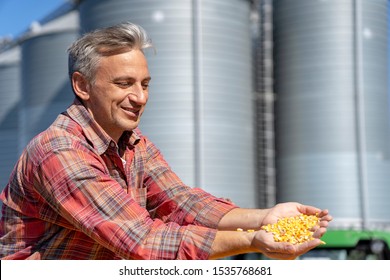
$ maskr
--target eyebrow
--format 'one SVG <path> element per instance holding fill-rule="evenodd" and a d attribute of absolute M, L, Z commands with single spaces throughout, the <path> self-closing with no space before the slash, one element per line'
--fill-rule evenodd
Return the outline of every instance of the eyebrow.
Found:
<path fill-rule="evenodd" d="M 130 76 L 119 76 L 121 77 L 117 77 L 112 80 L 114 81 L 130 80 L 135 80 L 135 78 Z M 149 76 L 148 76 L 143 79 L 141 80 L 144 81 L 150 81 L 152 78 Z"/>

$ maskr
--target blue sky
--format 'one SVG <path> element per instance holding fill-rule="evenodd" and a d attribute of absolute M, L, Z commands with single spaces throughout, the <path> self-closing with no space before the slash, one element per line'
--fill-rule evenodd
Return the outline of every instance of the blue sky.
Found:
<path fill-rule="evenodd" d="M 59 7 L 64 3 L 68 2 L 68 0 L 0 0 L 0 37 L 11 36 L 15 38 L 27 29 L 33 21 L 38 21 Z"/>

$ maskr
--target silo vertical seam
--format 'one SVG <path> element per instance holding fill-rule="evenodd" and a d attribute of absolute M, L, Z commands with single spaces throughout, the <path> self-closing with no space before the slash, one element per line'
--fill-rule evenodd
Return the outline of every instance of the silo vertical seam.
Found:
<path fill-rule="evenodd" d="M 366 162 L 366 134 L 365 111 L 364 88 L 363 63 L 363 53 L 362 30 L 362 4 L 360 0 L 355 0 L 355 17 L 354 15 L 355 23 L 355 74 L 356 106 L 356 119 L 357 123 L 356 130 L 357 136 L 358 174 L 361 195 L 362 211 L 362 223 L 363 229 L 367 229 L 368 209 L 368 201 L 367 194 L 368 194 Z"/>
<path fill-rule="evenodd" d="M 194 54 L 193 63 L 193 82 L 194 88 L 193 92 L 194 98 L 194 152 L 195 166 L 194 164 L 195 172 L 194 181 L 196 186 L 203 187 L 203 143 L 204 145 L 203 136 L 203 121 L 204 117 L 203 112 L 203 100 L 204 102 L 203 93 L 203 62 L 202 19 L 202 0 L 193 0 L 193 56 Z"/>

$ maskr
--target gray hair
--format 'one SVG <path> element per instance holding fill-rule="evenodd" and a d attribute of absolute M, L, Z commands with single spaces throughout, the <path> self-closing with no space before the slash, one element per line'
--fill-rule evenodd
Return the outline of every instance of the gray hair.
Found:
<path fill-rule="evenodd" d="M 113 26 L 95 30 L 85 34 L 77 40 L 68 48 L 69 60 L 68 68 L 70 80 L 74 72 L 79 72 L 85 76 L 87 80 L 93 83 L 95 71 L 101 57 L 111 55 L 122 52 L 129 49 L 143 50 L 147 48 L 153 47 L 152 42 L 146 32 L 141 26 L 129 22 L 125 22 Z"/>

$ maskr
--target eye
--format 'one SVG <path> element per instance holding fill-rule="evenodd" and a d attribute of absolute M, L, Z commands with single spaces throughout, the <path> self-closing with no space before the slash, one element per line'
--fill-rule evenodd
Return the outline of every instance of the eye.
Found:
<path fill-rule="evenodd" d="M 127 88 L 131 86 L 132 84 L 128 82 L 124 81 L 118 81 L 114 83 L 115 85 L 121 88 Z"/>
<path fill-rule="evenodd" d="M 147 90 L 149 87 L 151 78 L 150 77 L 148 78 L 143 80 L 141 84 L 143 89 L 143 90 Z"/>

